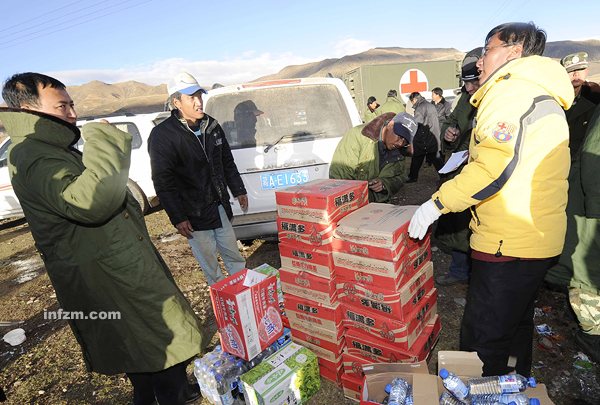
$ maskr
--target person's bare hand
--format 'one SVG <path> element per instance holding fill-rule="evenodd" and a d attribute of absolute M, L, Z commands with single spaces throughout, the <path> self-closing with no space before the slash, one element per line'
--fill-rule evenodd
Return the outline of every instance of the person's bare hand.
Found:
<path fill-rule="evenodd" d="M 246 194 L 245 194 L 237 197 L 239 203 L 242 210 L 242 211 L 246 212 L 248 209 L 248 198 Z"/>
<path fill-rule="evenodd" d="M 444 134 L 444 139 L 449 142 L 453 142 L 457 139 L 460 134 L 460 130 L 458 128 L 454 127 L 448 127 Z"/>
<path fill-rule="evenodd" d="M 382 192 L 385 188 L 381 179 L 377 178 L 372 180 L 368 182 L 369 189 L 370 189 L 375 192 Z"/>
<path fill-rule="evenodd" d="M 192 236 L 193 230 L 193 229 L 189 220 L 185 220 L 185 221 L 179 223 L 175 226 L 180 234 L 188 239 L 192 239 L 193 235 Z"/>

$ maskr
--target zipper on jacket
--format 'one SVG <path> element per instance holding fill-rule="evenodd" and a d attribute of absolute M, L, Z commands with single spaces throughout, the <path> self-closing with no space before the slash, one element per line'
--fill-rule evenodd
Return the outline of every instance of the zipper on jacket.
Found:
<path fill-rule="evenodd" d="M 500 239 L 499 244 L 497 251 L 494 255 L 496 257 L 501 257 L 502 255 L 501 249 L 503 242 L 503 240 L 501 240 Z"/>
<path fill-rule="evenodd" d="M 470 209 L 474 218 L 475 218 L 478 227 L 481 223 L 477 213 L 476 210 L 475 206 L 471 206 Z"/>

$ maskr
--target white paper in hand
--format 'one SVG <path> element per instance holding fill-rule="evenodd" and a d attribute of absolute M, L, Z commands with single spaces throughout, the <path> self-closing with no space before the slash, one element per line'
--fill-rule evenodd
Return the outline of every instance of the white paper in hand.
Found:
<path fill-rule="evenodd" d="M 449 173 L 456 170 L 465 162 L 469 155 L 468 150 L 453 153 L 446 163 L 439 171 L 440 174 L 444 174 Z"/>

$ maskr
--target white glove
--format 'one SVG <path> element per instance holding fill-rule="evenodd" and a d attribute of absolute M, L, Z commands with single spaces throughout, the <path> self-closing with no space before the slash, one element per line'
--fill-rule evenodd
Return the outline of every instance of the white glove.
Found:
<path fill-rule="evenodd" d="M 434 222 L 441 216 L 441 212 L 437 208 L 434 202 L 430 199 L 419 207 L 411 219 L 408 230 L 410 237 L 421 240 L 423 239 L 430 225 Z"/>

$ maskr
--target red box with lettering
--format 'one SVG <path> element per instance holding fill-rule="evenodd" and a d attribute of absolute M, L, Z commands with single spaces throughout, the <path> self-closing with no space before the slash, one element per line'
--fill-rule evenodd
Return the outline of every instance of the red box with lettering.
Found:
<path fill-rule="evenodd" d="M 395 258 L 405 250 L 410 249 L 422 242 L 408 237 L 408 225 L 418 206 L 400 206 L 391 204 L 371 203 L 354 211 L 340 220 L 334 234 L 336 238 L 343 242 L 341 247 L 343 251 L 355 253 L 368 251 L 367 256 L 385 260 L 391 260 Z M 357 252 L 352 252 L 351 244 L 355 245 Z"/>
<path fill-rule="evenodd" d="M 337 304 L 332 307 L 327 306 L 320 303 L 286 293 L 284 299 L 284 304 L 290 324 L 293 326 L 295 321 L 300 321 L 304 323 L 311 324 L 319 328 L 326 329 L 337 332 L 340 329 L 343 318 L 341 305 Z"/>
<path fill-rule="evenodd" d="M 317 247 L 326 252 L 331 252 L 331 244 L 333 237 L 333 231 L 335 227 L 335 223 L 327 224 L 312 223 L 295 219 L 282 218 L 278 217 L 277 219 L 278 235 L 279 241 L 290 244 L 295 244 L 299 247 Z"/>
<path fill-rule="evenodd" d="M 441 327 L 439 315 L 436 315 L 425 327 L 411 348 L 407 350 L 385 341 L 366 335 L 359 331 L 353 330 L 347 330 L 345 335 L 347 352 L 352 356 L 361 357 L 372 362 L 403 362 L 412 363 L 424 360 L 428 357 L 431 349 L 437 340 Z"/>
<path fill-rule="evenodd" d="M 328 225 L 337 221 L 349 213 L 367 204 L 368 200 L 368 186 L 366 181 L 330 179 L 319 179 L 301 185 L 289 187 L 275 192 L 278 217 Z"/>
<path fill-rule="evenodd" d="M 357 378 L 352 375 L 343 374 L 341 378 L 342 382 L 342 385 L 345 397 L 355 401 L 360 401 L 363 381 L 362 378 Z"/>
<path fill-rule="evenodd" d="M 333 342 L 328 339 L 319 337 L 312 336 L 311 334 L 296 329 L 292 329 L 291 332 L 293 338 L 310 344 L 319 348 L 315 353 L 318 357 L 322 357 L 334 363 L 340 356 L 345 346 L 345 342 L 342 335 L 337 341 Z M 318 355 L 323 351 L 324 355 Z"/>
<path fill-rule="evenodd" d="M 407 316 L 407 321 L 399 321 L 371 310 L 346 303 L 342 304 L 344 317 L 343 326 L 350 330 L 359 330 L 366 334 L 376 338 L 385 340 L 404 349 L 410 349 L 428 322 L 434 317 L 437 312 L 437 290 L 434 288 L 424 296 L 411 314 Z"/>
<path fill-rule="evenodd" d="M 248 269 L 243 270 L 228 277 L 210 286 L 210 293 L 212 304 L 220 334 L 221 345 L 226 352 L 247 360 L 251 360 L 280 337 L 283 331 L 283 326 L 279 308 L 277 289 L 277 278 L 273 276 L 266 276 Z"/>
<path fill-rule="evenodd" d="M 338 302 L 337 295 L 336 283 L 334 279 L 320 277 L 304 271 L 300 271 L 284 268 L 280 268 L 279 272 L 282 288 L 286 295 L 290 294 L 331 307 L 335 306 Z"/>
<path fill-rule="evenodd" d="M 372 360 L 368 360 L 362 357 L 352 355 L 347 352 L 346 348 L 342 354 L 342 358 L 343 368 L 345 374 L 362 380 L 364 376 L 362 365 L 372 363 Z"/>
<path fill-rule="evenodd" d="M 415 245 L 410 249 L 398 260 L 394 262 L 388 261 L 352 254 L 334 251 L 332 255 L 334 260 L 336 277 L 344 279 L 348 281 L 355 281 L 365 285 L 371 285 L 398 291 L 399 287 L 408 280 L 430 260 L 431 256 L 431 249 L 428 236 L 422 245 Z"/>
<path fill-rule="evenodd" d="M 322 250 L 317 247 L 311 247 L 303 244 L 279 243 L 279 247 L 281 262 L 281 267 L 299 271 L 305 271 L 324 278 L 333 278 L 334 265 L 332 253 L 329 251 Z"/>
<path fill-rule="evenodd" d="M 336 369 L 331 368 L 326 366 L 319 362 L 319 368 L 321 377 L 333 382 L 341 388 L 342 386 L 342 381 L 343 369 L 341 365 Z"/>
<path fill-rule="evenodd" d="M 401 321 L 405 321 L 409 320 L 410 314 L 418 307 L 420 302 L 426 294 L 434 288 L 433 271 L 433 263 L 427 262 L 412 278 L 402 285 L 398 291 L 380 287 L 367 285 L 350 280 L 346 280 L 341 277 L 337 279 L 338 300 L 343 303 L 344 302 L 361 307 L 364 307 L 388 317 Z"/>

